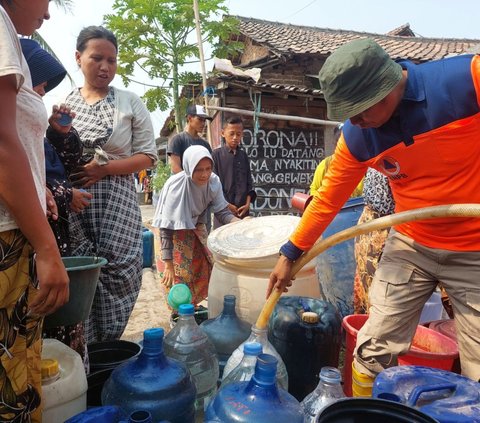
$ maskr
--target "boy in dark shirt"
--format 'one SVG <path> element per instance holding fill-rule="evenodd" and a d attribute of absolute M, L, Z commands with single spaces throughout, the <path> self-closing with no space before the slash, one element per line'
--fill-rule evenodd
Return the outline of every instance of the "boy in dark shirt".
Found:
<path fill-rule="evenodd" d="M 222 132 L 225 142 L 223 146 L 214 150 L 212 154 L 214 161 L 214 171 L 219 177 L 222 183 L 223 192 L 229 208 L 236 217 L 243 218 L 249 215 L 249 210 L 251 203 L 256 199 L 256 194 L 253 188 L 253 182 L 250 167 L 249 159 L 245 151 L 240 148 L 240 145 L 243 133 L 243 123 L 241 117 L 231 117 L 226 122 Z M 214 221 L 214 228 L 220 227 L 220 222 Z"/>

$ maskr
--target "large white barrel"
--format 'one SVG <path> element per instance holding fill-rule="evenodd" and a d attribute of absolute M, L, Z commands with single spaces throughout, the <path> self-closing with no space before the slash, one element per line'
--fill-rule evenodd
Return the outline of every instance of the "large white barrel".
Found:
<path fill-rule="evenodd" d="M 222 311 L 224 295 L 231 294 L 236 296 L 236 311 L 240 318 L 254 324 L 265 302 L 265 297 L 269 276 L 277 261 L 280 247 L 285 243 L 299 222 L 299 217 L 284 215 L 275 215 L 248 219 L 223 226 L 213 231 L 208 237 L 208 246 L 214 257 L 214 265 L 208 289 L 208 310 L 209 318 L 215 317 Z M 312 261 L 301 269 L 287 295 L 292 295 L 319 298 L 320 294 L 319 282 L 315 269 L 315 261 Z"/>

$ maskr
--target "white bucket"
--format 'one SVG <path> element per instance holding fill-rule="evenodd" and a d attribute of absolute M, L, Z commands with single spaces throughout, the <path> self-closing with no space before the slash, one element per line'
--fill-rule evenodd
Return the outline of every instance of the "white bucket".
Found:
<path fill-rule="evenodd" d="M 87 380 L 82 360 L 79 354 L 59 341 L 54 339 L 43 339 L 42 359 L 52 359 L 58 361 L 59 373 L 58 379 L 54 377 L 50 380 L 45 380 L 42 384 L 42 402 L 43 406 L 42 421 L 46 423 L 62 423 L 69 418 L 86 410 L 87 405 L 86 401 L 87 385 Z"/>
<path fill-rule="evenodd" d="M 215 317 L 222 312 L 224 295 L 236 295 L 236 311 L 240 318 L 254 325 L 265 302 L 265 296 L 270 274 L 278 260 L 280 247 L 285 243 L 299 222 L 299 217 L 284 215 L 276 215 L 249 219 L 223 226 L 213 231 L 208 238 L 208 246 L 214 257 L 214 264 L 208 291 L 208 310 L 209 318 Z M 311 261 L 300 270 L 287 295 L 291 295 L 320 298 L 320 291 L 318 278 L 315 269 L 315 261 Z"/>

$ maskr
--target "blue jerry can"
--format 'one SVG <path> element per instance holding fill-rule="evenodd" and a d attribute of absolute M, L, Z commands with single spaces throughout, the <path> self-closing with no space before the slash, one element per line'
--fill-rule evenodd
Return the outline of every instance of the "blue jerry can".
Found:
<path fill-rule="evenodd" d="M 143 233 L 143 268 L 147 268 L 152 267 L 153 263 L 154 255 L 154 233 L 147 228 L 143 227 L 142 229 Z"/>
<path fill-rule="evenodd" d="M 373 386 L 372 397 L 392 400 L 415 408 L 442 423 L 465 423 L 480 422 L 480 384 L 463 376 L 443 370 L 420 366 L 398 366 L 384 370 L 376 378 Z"/>

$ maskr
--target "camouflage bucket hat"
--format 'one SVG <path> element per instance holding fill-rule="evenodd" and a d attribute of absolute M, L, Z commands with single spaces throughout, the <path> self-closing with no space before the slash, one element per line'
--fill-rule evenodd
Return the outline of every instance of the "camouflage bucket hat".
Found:
<path fill-rule="evenodd" d="M 319 73 L 320 84 L 327 104 L 327 114 L 329 119 L 333 120 L 344 121 L 364 111 L 382 100 L 395 88 L 402 78 L 402 69 L 400 65 L 391 59 L 388 55 L 374 40 L 366 38 L 352 41 L 338 48 L 325 62 Z"/>

